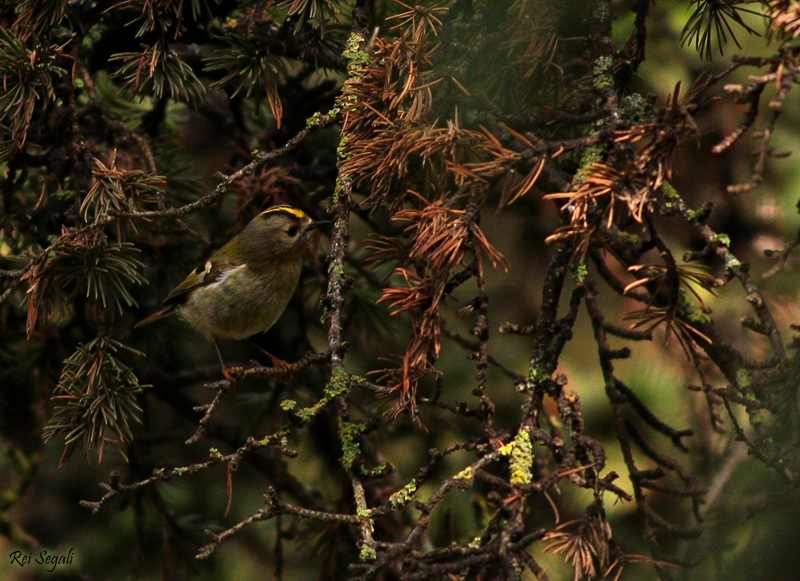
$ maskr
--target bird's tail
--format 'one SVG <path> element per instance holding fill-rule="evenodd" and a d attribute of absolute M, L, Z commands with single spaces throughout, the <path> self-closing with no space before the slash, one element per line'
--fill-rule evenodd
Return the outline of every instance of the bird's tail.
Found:
<path fill-rule="evenodd" d="M 174 311 L 175 307 L 174 305 L 170 305 L 152 314 L 135 324 L 134 328 L 139 328 L 161 319 L 169 315 Z"/>

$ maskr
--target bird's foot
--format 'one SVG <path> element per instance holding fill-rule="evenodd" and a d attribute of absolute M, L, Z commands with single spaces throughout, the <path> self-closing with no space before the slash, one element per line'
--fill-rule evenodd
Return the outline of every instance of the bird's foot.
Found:
<path fill-rule="evenodd" d="M 298 367 L 270 354 L 271 366 L 279 370 L 275 375 L 274 380 L 279 383 L 287 383 L 293 380 L 294 374 L 298 371 Z"/>
<path fill-rule="evenodd" d="M 244 367 L 238 366 L 232 367 L 223 367 L 222 372 L 225 378 L 231 382 L 231 390 L 235 390 L 236 386 L 238 382 L 244 375 L 245 370 Z"/>

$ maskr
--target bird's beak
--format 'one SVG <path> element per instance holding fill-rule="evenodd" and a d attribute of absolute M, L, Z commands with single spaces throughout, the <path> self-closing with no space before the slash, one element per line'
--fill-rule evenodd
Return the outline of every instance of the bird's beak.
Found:
<path fill-rule="evenodd" d="M 312 221 L 308 226 L 306 229 L 307 232 L 333 223 L 331 220 L 320 220 L 318 221 Z"/>

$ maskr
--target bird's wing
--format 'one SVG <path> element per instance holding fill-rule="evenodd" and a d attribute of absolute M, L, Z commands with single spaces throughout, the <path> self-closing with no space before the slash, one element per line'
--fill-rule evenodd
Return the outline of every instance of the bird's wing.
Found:
<path fill-rule="evenodd" d="M 164 300 L 162 304 L 164 307 L 175 306 L 184 302 L 188 296 L 194 289 L 213 283 L 224 275 L 227 269 L 225 265 L 222 265 L 218 268 L 213 265 L 211 259 L 204 264 L 204 269 L 195 269 L 178 285 L 172 290 Z"/>
<path fill-rule="evenodd" d="M 147 317 L 135 325 L 136 328 L 146 325 L 169 315 L 180 305 L 186 301 L 190 293 L 197 288 L 211 284 L 222 279 L 235 270 L 242 267 L 242 265 L 232 265 L 224 258 L 215 253 L 205 264 L 202 269 L 198 268 L 194 270 L 178 285 L 169 293 L 162 303 L 162 308 L 158 311 Z"/>
<path fill-rule="evenodd" d="M 202 269 L 195 269 L 178 285 L 172 290 L 162 303 L 162 308 L 139 322 L 134 327 L 138 328 L 170 315 L 174 311 L 176 307 L 183 303 L 191 292 L 195 289 L 202 286 L 210 284 L 224 276 L 229 269 L 212 267 L 212 260 L 208 260 Z"/>

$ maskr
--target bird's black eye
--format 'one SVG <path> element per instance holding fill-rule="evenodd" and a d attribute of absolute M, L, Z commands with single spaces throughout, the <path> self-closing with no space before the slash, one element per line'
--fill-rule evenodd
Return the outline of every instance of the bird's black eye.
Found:
<path fill-rule="evenodd" d="M 294 238 L 297 235 L 298 231 L 298 226 L 294 225 L 288 228 L 287 233 L 290 237 Z"/>

